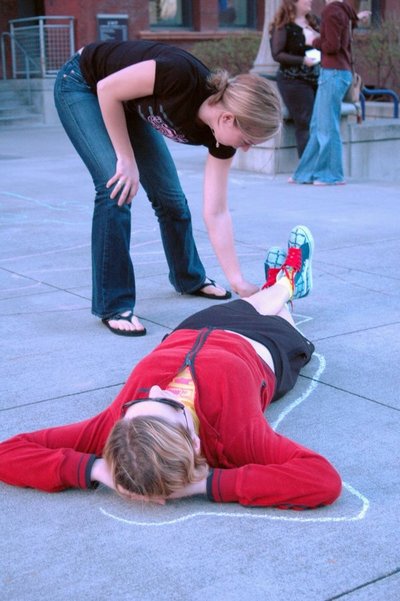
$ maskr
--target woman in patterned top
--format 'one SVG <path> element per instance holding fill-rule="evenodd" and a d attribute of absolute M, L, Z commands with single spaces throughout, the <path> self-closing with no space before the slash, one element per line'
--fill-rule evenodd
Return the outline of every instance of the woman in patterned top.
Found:
<path fill-rule="evenodd" d="M 275 15 L 274 19 L 270 25 L 270 40 L 272 56 L 280 65 L 277 75 L 277 81 L 278 87 L 289 113 L 294 122 L 298 155 L 301 156 L 309 138 L 309 125 L 311 118 L 317 86 L 319 71 L 318 61 L 306 55 L 307 50 L 311 49 L 313 39 L 318 36 L 319 27 L 317 18 L 310 12 L 312 0 L 283 0 Z"/>

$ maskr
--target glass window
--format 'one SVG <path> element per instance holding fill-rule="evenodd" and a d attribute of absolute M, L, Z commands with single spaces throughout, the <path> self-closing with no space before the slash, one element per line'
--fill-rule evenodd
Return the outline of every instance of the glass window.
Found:
<path fill-rule="evenodd" d="M 150 28 L 171 28 L 175 27 L 192 28 L 192 2 L 188 0 L 150 0 L 149 4 L 150 18 Z"/>
<path fill-rule="evenodd" d="M 239 28 L 255 28 L 256 24 L 256 2 L 253 0 L 218 0 L 219 4 L 219 24 L 220 28 L 238 27 Z"/>

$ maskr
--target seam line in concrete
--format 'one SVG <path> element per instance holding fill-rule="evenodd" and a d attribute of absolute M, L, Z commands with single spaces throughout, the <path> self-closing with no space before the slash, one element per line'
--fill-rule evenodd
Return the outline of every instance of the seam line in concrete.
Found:
<path fill-rule="evenodd" d="M 344 592 L 336 596 L 325 599 L 324 601 L 335 601 L 344 597 L 354 592 L 376 583 L 382 581 L 395 575 L 400 573 L 400 568 L 396 568 L 396 569 L 373 580 L 367 582 L 354 588 Z"/>
<path fill-rule="evenodd" d="M 366 401 L 371 402 L 386 408 L 397 411 L 400 411 L 400 408 L 387 404 L 354 392 L 329 383 L 325 382 L 321 380 L 315 380 L 317 383 L 336 390 L 361 399 Z M 310 380 L 314 380 L 314 378 L 302 374 L 298 376 Z"/>

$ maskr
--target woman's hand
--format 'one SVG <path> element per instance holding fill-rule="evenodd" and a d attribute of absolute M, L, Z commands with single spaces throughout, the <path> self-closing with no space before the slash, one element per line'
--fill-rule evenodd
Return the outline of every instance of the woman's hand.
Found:
<path fill-rule="evenodd" d="M 367 23 L 372 13 L 370 12 L 372 11 L 365 10 L 364 11 L 360 11 L 357 15 L 358 20 L 365 24 L 366 23 Z"/>
<path fill-rule="evenodd" d="M 246 298 L 259 291 L 259 287 L 243 279 L 236 282 L 229 282 L 234 292 L 242 298 Z"/>
<path fill-rule="evenodd" d="M 303 64 L 308 67 L 311 67 L 315 65 L 319 62 L 317 59 L 306 56 L 305 56 L 303 60 Z"/>
<path fill-rule="evenodd" d="M 166 501 L 164 497 L 158 496 L 149 496 L 141 495 L 128 491 L 122 487 L 119 486 L 118 489 L 119 494 L 127 500 L 130 501 L 136 501 L 148 503 L 153 503 L 161 505 L 165 505 Z"/>
<path fill-rule="evenodd" d="M 155 503 L 165 505 L 165 499 L 161 497 L 150 497 L 136 494 L 127 490 L 120 486 L 116 490 L 110 468 L 104 458 L 99 458 L 94 461 L 91 472 L 91 480 L 96 481 L 106 486 L 111 489 L 116 491 L 127 500 Z"/>
<path fill-rule="evenodd" d="M 168 499 L 175 499 L 201 494 L 206 494 L 206 483 L 207 479 L 206 477 L 199 481 L 189 484 L 169 495 Z"/>
<path fill-rule="evenodd" d="M 139 495 L 128 491 L 118 486 L 118 491 L 122 496 L 128 500 L 149 503 L 153 503 L 161 505 L 165 505 L 167 499 L 176 499 L 206 493 L 206 477 L 202 481 L 189 484 L 169 495 L 166 499 L 160 496 L 151 496 Z"/>
<path fill-rule="evenodd" d="M 92 466 L 91 473 L 91 481 L 96 481 L 110 488 L 115 490 L 115 488 L 110 468 L 106 462 L 103 458 L 97 458 L 94 462 Z"/>
<path fill-rule="evenodd" d="M 123 206 L 125 203 L 130 204 L 137 193 L 139 186 L 139 171 L 135 160 L 131 158 L 130 159 L 118 158 L 116 166 L 116 171 L 114 175 L 107 183 L 106 187 L 109 188 L 114 185 L 114 188 L 109 197 L 113 200 L 119 193 L 118 206 Z"/>

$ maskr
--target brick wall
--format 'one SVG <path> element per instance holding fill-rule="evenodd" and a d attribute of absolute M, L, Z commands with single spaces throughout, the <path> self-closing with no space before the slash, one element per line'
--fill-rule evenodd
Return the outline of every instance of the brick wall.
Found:
<path fill-rule="evenodd" d="M 149 28 L 148 3 L 141 0 L 98 0 L 95 2 L 90 2 L 83 0 L 45 0 L 45 7 L 46 15 L 70 15 L 75 17 L 76 37 L 76 43 L 78 48 L 97 39 L 97 14 L 124 14 L 128 15 L 128 38 L 133 39 L 138 38 L 138 31 Z"/>
<path fill-rule="evenodd" d="M 218 25 L 218 0 L 193 0 L 193 31 L 182 31 L 178 29 L 150 31 L 149 22 L 149 5 L 148 0 L 99 0 L 95 1 L 81 0 L 45 0 L 45 15 L 73 15 L 76 20 L 76 42 L 77 48 L 97 39 L 97 14 L 128 14 L 128 35 L 129 39 L 147 38 L 152 39 L 163 39 L 177 44 L 186 45 L 195 39 L 222 37 L 232 32 L 219 30 Z M 257 6 L 257 28 L 260 32 L 263 28 L 265 0 L 253 0 Z"/>
<path fill-rule="evenodd" d="M 14 19 L 18 17 L 17 2 L 14 0 L 0 0 L 0 31 L 3 32 L 9 31 L 9 20 Z M 8 70 L 10 65 L 9 40 L 6 40 L 6 62 L 8 65 Z M 0 77 L 3 78 L 2 64 L 0 64 Z M 10 75 L 10 71 L 8 71 L 8 76 Z"/>

